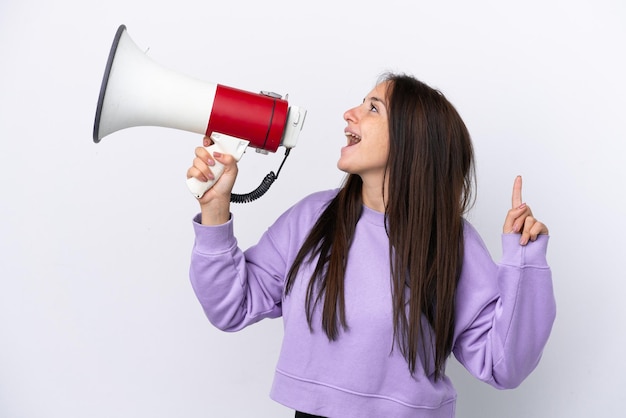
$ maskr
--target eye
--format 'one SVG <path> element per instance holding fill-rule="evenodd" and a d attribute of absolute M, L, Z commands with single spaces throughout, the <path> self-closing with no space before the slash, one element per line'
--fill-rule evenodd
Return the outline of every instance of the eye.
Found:
<path fill-rule="evenodd" d="M 378 112 L 378 108 L 372 103 L 370 103 L 369 110 L 373 112 Z"/>

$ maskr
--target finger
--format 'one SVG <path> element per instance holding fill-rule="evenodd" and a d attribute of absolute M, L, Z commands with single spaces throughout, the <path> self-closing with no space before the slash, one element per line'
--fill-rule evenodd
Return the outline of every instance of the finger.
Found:
<path fill-rule="evenodd" d="M 187 178 L 194 177 L 201 181 L 205 182 L 209 180 L 213 180 L 214 176 L 210 168 L 215 165 L 215 161 L 209 152 L 205 148 L 201 147 L 197 147 L 195 150 L 195 154 L 196 156 L 193 161 L 192 166 L 187 173 Z"/>
<path fill-rule="evenodd" d="M 504 224 L 503 229 L 503 233 L 508 233 L 506 234 L 518 232 L 515 229 L 515 220 L 520 217 L 519 216 L 521 213 L 519 209 L 510 209 L 507 214 Z"/>
<path fill-rule="evenodd" d="M 540 222 L 535 220 L 535 222 L 530 229 L 529 233 L 530 235 L 530 241 L 531 241 L 535 242 L 539 235 L 543 235 L 543 234 L 547 235 L 549 233 L 547 228 L 544 224 Z"/>
<path fill-rule="evenodd" d="M 503 230 L 504 233 L 516 233 L 520 232 L 524 224 L 524 221 L 527 216 L 532 215 L 532 211 L 530 209 L 526 204 L 523 204 L 518 207 L 509 210 L 505 219 Z"/>
<path fill-rule="evenodd" d="M 202 182 L 207 182 L 209 179 L 207 175 L 201 170 L 194 166 L 193 166 L 188 169 L 187 173 L 187 177 L 188 179 L 193 177 Z"/>
<path fill-rule="evenodd" d="M 195 151 L 196 157 L 194 160 L 194 165 L 206 175 L 210 175 L 209 179 L 212 179 L 212 173 L 210 169 L 211 167 L 215 166 L 216 163 L 214 158 L 211 154 L 206 148 L 201 147 L 197 147 Z"/>
<path fill-rule="evenodd" d="M 546 226 L 531 215 L 526 218 L 524 223 L 524 227 L 520 241 L 520 245 L 527 245 L 529 241 L 535 242 L 538 236 L 544 234 L 548 235 L 548 230 Z"/>
<path fill-rule="evenodd" d="M 226 166 L 230 166 L 235 164 L 236 162 L 235 158 L 230 154 L 227 154 L 216 151 L 214 151 L 213 154 L 214 159 L 218 161 Z"/>
<path fill-rule="evenodd" d="M 208 164 L 204 161 L 200 159 L 195 159 L 194 164 L 197 168 L 207 179 L 212 180 L 215 178 L 213 173 L 212 168 L 214 165 L 214 161 L 210 164 Z"/>
<path fill-rule="evenodd" d="M 531 234 L 532 228 L 536 221 L 532 216 L 527 216 L 524 220 L 524 228 L 523 226 L 522 234 L 520 240 L 520 244 L 522 245 L 526 245 L 531 239 Z M 535 238 L 536 240 L 536 235 Z"/>
<path fill-rule="evenodd" d="M 213 157 L 211 155 L 207 149 L 203 147 L 196 147 L 195 152 L 195 156 L 205 161 L 210 165 L 214 165 Z"/>
<path fill-rule="evenodd" d="M 209 135 L 205 135 L 203 139 L 203 145 L 204 147 L 208 147 L 213 144 L 213 142 Z"/>
<path fill-rule="evenodd" d="M 215 161 L 211 159 L 207 162 L 206 160 L 200 158 L 196 158 L 195 160 L 194 158 L 194 166 L 200 171 L 201 171 L 204 176 L 211 180 L 215 179 L 214 178 L 214 175 L 212 169 L 215 165 Z"/>
<path fill-rule="evenodd" d="M 523 202 L 522 199 L 522 177 L 518 175 L 515 179 L 513 187 L 512 198 L 512 208 L 517 208 L 521 206 Z"/>

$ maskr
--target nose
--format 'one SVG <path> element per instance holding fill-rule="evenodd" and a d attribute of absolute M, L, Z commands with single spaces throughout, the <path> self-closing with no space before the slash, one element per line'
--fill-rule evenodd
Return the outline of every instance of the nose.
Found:
<path fill-rule="evenodd" d="M 346 122 L 356 122 L 357 118 L 356 111 L 357 108 L 355 107 L 345 111 L 343 117 Z"/>

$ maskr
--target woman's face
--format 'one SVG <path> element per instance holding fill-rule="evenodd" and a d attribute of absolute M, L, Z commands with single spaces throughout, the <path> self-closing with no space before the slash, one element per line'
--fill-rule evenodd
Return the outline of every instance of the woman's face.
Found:
<path fill-rule="evenodd" d="M 359 175 L 364 182 L 373 181 L 381 182 L 383 178 L 389 150 L 387 91 L 389 82 L 380 83 L 367 95 L 362 104 L 349 110 L 344 113 L 344 120 L 348 123 L 345 132 L 348 144 L 341 149 L 341 155 L 336 167 L 347 173 Z"/>

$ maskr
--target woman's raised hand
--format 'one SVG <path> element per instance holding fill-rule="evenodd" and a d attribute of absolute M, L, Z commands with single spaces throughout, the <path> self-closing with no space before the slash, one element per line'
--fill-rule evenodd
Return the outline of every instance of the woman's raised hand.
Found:
<path fill-rule="evenodd" d="M 535 241 L 539 235 L 549 233 L 548 228 L 534 217 L 529 206 L 522 202 L 522 180 L 521 176 L 517 176 L 514 182 L 512 196 L 512 208 L 508 211 L 503 228 L 503 232 L 509 234 L 521 234 L 520 245 L 527 245 L 529 241 Z"/>

